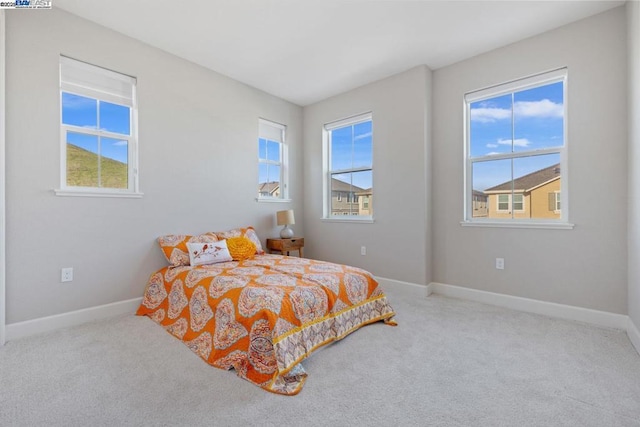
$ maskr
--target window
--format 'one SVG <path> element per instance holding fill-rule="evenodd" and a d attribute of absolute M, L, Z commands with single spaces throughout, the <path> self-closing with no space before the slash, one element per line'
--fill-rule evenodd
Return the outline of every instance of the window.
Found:
<path fill-rule="evenodd" d="M 138 155 L 137 132 L 136 79 L 132 77 L 65 57 L 60 57 L 61 146 L 61 188 L 55 192 L 59 195 L 77 195 L 139 197 L 138 187 L 137 160 Z"/>
<path fill-rule="evenodd" d="M 550 210 L 552 210 L 556 212 L 560 212 L 561 210 L 561 202 L 560 191 L 556 191 L 552 193 L 549 193 L 550 197 Z"/>
<path fill-rule="evenodd" d="M 524 211 L 524 198 L 523 194 L 499 194 L 497 198 L 497 204 L 498 202 L 497 210 L 502 212 L 507 211 Z"/>
<path fill-rule="evenodd" d="M 501 211 L 508 211 L 510 203 L 509 204 L 510 195 L 505 194 L 501 194 L 499 195 L 498 196 L 498 210 Z"/>
<path fill-rule="evenodd" d="M 373 180 L 372 117 L 371 113 L 367 113 L 324 125 L 324 147 L 325 157 L 324 162 L 326 174 L 325 189 L 324 218 L 330 218 L 338 216 L 355 218 L 362 220 L 372 220 L 372 212 L 370 208 L 363 212 L 364 208 L 358 204 L 359 195 L 367 194 L 368 198 L 372 198 L 373 190 Z M 342 203 L 342 193 L 346 193 L 347 203 Z"/>
<path fill-rule="evenodd" d="M 487 223 L 514 222 L 526 223 L 537 222 L 567 222 L 566 211 L 560 211 L 560 194 L 565 195 L 564 204 L 566 205 L 567 184 L 560 173 L 566 171 L 566 89 L 567 69 L 561 69 L 465 94 L 466 116 L 466 172 L 465 191 L 466 197 L 465 222 Z M 487 209 L 480 209 L 479 200 L 485 200 Z"/>
<path fill-rule="evenodd" d="M 258 154 L 258 201 L 285 201 L 288 197 L 287 174 L 287 147 L 285 143 L 285 136 L 286 126 L 263 119 L 259 119 Z"/>

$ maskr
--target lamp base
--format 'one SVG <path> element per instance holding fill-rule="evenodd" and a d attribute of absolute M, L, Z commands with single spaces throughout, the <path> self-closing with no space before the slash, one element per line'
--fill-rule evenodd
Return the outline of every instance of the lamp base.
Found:
<path fill-rule="evenodd" d="M 280 232 L 280 237 L 284 239 L 292 238 L 294 235 L 294 233 L 292 229 L 287 226 L 289 225 L 285 225 Z"/>

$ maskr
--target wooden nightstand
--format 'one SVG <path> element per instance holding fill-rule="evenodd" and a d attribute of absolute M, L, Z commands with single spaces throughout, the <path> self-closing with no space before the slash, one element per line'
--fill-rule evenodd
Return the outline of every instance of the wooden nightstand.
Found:
<path fill-rule="evenodd" d="M 279 252 L 283 255 L 289 256 L 289 251 L 298 251 L 301 258 L 303 257 L 304 238 L 295 237 L 287 239 L 279 238 L 275 238 L 267 239 L 266 244 L 270 254 L 275 251 Z"/>

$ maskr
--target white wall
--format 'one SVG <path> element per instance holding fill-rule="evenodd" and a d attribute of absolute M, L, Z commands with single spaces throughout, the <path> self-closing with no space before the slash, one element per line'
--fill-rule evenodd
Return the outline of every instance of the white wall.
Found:
<path fill-rule="evenodd" d="M 427 201 L 429 197 L 425 165 L 428 161 L 430 131 L 427 118 L 430 114 L 431 71 L 423 65 L 400 74 L 350 91 L 304 108 L 304 162 L 305 250 L 310 257 L 362 267 L 379 276 L 426 285 L 430 274 L 430 250 Z M 375 222 L 371 224 L 330 222 L 322 221 L 323 209 L 322 130 L 325 123 L 369 111 L 373 112 L 373 205 Z M 360 255 L 361 245 L 367 246 L 367 256 Z"/>
<path fill-rule="evenodd" d="M 627 2 L 628 30 L 628 54 L 629 66 L 628 83 L 629 157 L 629 186 L 628 199 L 629 203 L 628 226 L 628 313 L 631 320 L 640 331 L 640 226 L 639 222 L 640 216 L 640 2 Z"/>
<path fill-rule="evenodd" d="M 621 7 L 435 71 L 433 77 L 433 161 L 431 173 L 433 178 L 433 280 L 437 282 L 623 314 L 627 313 L 627 116 L 626 91 L 627 87 L 625 9 Z M 573 230 L 523 229 L 463 227 L 459 224 L 463 217 L 463 96 L 466 92 L 563 66 L 569 69 L 568 94 L 568 152 L 570 219 L 576 225 Z M 505 258 L 505 271 L 494 269 L 496 256 Z"/>
<path fill-rule="evenodd" d="M 36 12 L 12 11 L 7 12 L 7 104 L 11 106 L 7 114 L 7 324 L 142 296 L 147 277 L 166 263 L 155 243 L 155 237 L 163 234 L 217 231 L 239 226 L 254 225 L 263 239 L 278 232 L 274 211 L 290 207 L 296 210 L 299 228 L 303 229 L 302 181 L 301 108 L 60 10 Z M 59 116 L 58 62 L 60 53 L 134 76 L 138 79 L 140 163 L 140 189 L 144 194 L 143 199 L 57 197 L 52 190 L 59 187 Z M 259 116 L 287 125 L 292 169 L 290 174 L 293 204 L 257 203 L 257 133 Z M 60 267 L 74 267 L 74 282 L 60 283 Z"/>

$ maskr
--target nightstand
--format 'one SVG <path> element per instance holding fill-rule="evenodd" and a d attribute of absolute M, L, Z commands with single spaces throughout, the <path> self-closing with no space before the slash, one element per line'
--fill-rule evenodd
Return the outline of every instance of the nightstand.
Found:
<path fill-rule="evenodd" d="M 279 252 L 283 255 L 289 256 L 289 251 L 298 251 L 300 257 L 303 257 L 304 238 L 296 237 L 287 239 L 279 238 L 273 238 L 267 239 L 266 244 L 269 253 L 273 253 L 275 251 Z"/>

